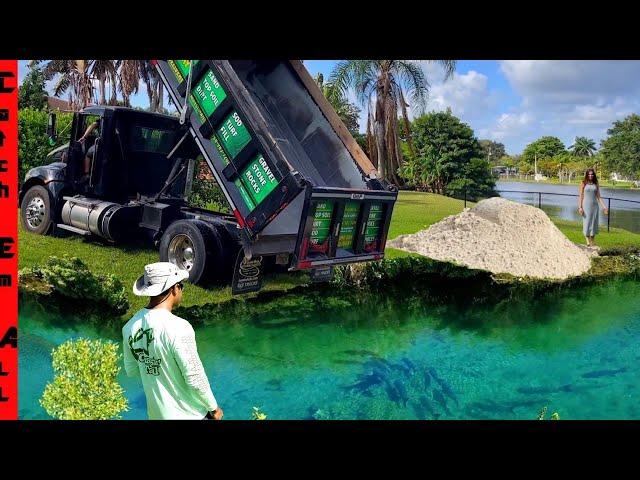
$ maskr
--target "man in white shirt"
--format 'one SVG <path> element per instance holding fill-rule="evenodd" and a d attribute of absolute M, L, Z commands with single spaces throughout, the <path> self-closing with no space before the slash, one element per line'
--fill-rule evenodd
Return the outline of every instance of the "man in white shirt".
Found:
<path fill-rule="evenodd" d="M 137 295 L 151 297 L 148 305 L 136 313 L 122 328 L 125 371 L 128 376 L 141 378 L 146 398 L 149 419 L 221 419 L 224 413 L 217 403 L 197 351 L 194 329 L 187 321 L 172 314 L 172 309 L 180 304 L 182 297 L 183 281 L 189 277 L 188 272 L 167 261 L 145 265 L 145 273 L 134 283 L 133 292 Z"/>

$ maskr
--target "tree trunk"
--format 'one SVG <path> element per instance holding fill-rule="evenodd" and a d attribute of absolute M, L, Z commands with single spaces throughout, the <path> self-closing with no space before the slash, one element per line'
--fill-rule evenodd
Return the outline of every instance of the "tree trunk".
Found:
<path fill-rule="evenodd" d="M 103 76 L 99 80 L 100 105 L 101 104 L 102 105 L 106 104 L 106 80 Z"/>
<path fill-rule="evenodd" d="M 111 88 L 109 104 L 112 105 L 117 105 L 117 79 L 116 72 L 114 71 L 110 73 L 110 86 Z"/>
<path fill-rule="evenodd" d="M 158 110 L 161 114 L 162 113 L 164 112 L 164 108 L 163 97 L 164 93 L 163 89 L 163 85 L 162 81 L 158 81 Z"/>
<path fill-rule="evenodd" d="M 383 122 L 376 120 L 374 124 L 374 132 L 376 144 L 377 157 L 378 163 L 378 177 L 381 179 L 386 179 L 386 170 L 387 156 L 385 150 L 384 133 L 384 129 Z"/>
<path fill-rule="evenodd" d="M 415 151 L 413 145 L 409 122 L 408 115 L 406 108 L 407 105 L 401 90 L 400 91 L 401 98 L 400 99 L 403 118 L 403 122 L 404 124 L 408 147 L 411 154 L 415 159 Z"/>

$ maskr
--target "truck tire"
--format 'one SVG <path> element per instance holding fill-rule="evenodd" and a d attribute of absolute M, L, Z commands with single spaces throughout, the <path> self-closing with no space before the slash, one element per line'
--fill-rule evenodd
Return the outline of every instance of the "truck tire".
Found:
<path fill-rule="evenodd" d="M 180 220 L 171 224 L 162 236 L 159 248 L 161 261 L 168 261 L 189 272 L 189 283 L 200 284 L 221 279 L 224 262 L 223 249 L 220 236 L 215 227 L 200 220 Z"/>
<path fill-rule="evenodd" d="M 40 235 L 46 235 L 51 232 L 53 223 L 52 219 L 51 200 L 49 191 L 43 185 L 33 185 L 25 194 L 21 203 L 20 209 L 21 213 L 21 221 L 24 228 L 28 232 Z"/>

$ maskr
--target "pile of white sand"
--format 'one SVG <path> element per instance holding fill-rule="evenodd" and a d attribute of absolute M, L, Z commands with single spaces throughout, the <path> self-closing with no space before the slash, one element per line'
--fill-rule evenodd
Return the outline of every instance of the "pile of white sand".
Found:
<path fill-rule="evenodd" d="M 537 208 L 497 197 L 480 201 L 473 209 L 466 209 L 459 214 L 450 216 L 422 231 L 413 234 L 400 236 L 388 242 L 386 246 L 420 254 L 441 261 L 447 261 L 473 268 L 487 270 L 494 273 L 508 273 L 516 276 L 561 279 L 582 274 L 590 268 L 592 254 L 574 244 L 557 228 L 543 211 Z"/>

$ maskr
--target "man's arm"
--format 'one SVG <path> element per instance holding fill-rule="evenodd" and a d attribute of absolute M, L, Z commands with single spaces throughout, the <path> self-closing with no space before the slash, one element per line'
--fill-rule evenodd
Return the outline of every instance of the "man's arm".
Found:
<path fill-rule="evenodd" d="M 218 405 L 212 391 L 202 363 L 198 354 L 195 338 L 195 333 L 191 325 L 185 322 L 186 326 L 175 339 L 173 345 L 174 357 L 182 373 L 186 383 L 196 394 L 210 412 L 218 409 Z"/>
<path fill-rule="evenodd" d="M 140 377 L 139 365 L 137 361 L 133 355 L 128 344 L 127 338 L 123 335 L 123 352 L 125 371 L 128 377 Z"/>
<path fill-rule="evenodd" d="M 81 141 L 87 138 L 98 126 L 98 122 L 96 121 L 94 122 L 88 126 L 85 132 L 81 138 L 77 141 Z"/>

